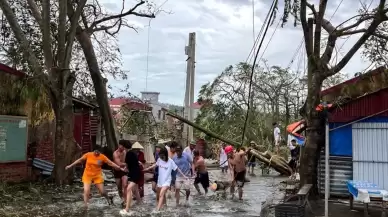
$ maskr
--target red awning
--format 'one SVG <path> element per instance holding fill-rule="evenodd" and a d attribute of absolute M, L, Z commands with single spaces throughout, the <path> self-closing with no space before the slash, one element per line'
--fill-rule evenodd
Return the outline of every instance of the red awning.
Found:
<path fill-rule="evenodd" d="M 286 129 L 288 133 L 294 135 L 294 136 L 303 137 L 299 134 L 304 131 L 305 127 L 305 122 L 304 120 L 300 120 L 300 121 L 293 123 L 289 125 L 288 125 Z"/>

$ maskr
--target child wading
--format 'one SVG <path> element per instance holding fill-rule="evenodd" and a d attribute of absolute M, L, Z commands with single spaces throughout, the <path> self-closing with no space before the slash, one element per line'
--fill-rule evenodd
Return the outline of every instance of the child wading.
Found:
<path fill-rule="evenodd" d="M 155 164 L 151 166 L 144 170 L 145 171 L 151 170 L 155 168 L 156 167 L 158 167 L 157 193 L 157 197 L 159 197 L 156 210 L 158 211 L 162 208 L 163 204 L 166 204 L 166 193 L 170 187 L 172 179 L 172 174 L 171 176 L 172 171 L 174 171 L 178 170 L 178 171 L 184 178 L 188 179 L 177 166 L 172 159 L 168 157 L 168 153 L 167 149 L 164 147 L 160 150 L 159 154 L 159 158 Z"/>
<path fill-rule="evenodd" d="M 66 166 L 66 170 L 70 169 L 73 166 L 82 162 L 86 161 L 86 163 L 82 179 L 84 190 L 84 195 L 83 195 L 85 206 L 87 209 L 90 195 L 90 188 L 93 183 L 98 189 L 101 195 L 105 197 L 110 205 L 113 203 L 111 197 L 110 199 L 104 189 L 104 180 L 101 167 L 105 163 L 109 165 L 118 170 L 124 171 L 124 165 L 119 166 L 108 159 L 105 155 L 101 154 L 99 150 L 95 150 L 94 152 L 89 152 L 83 155 L 82 157 L 75 161 L 70 165 Z"/>

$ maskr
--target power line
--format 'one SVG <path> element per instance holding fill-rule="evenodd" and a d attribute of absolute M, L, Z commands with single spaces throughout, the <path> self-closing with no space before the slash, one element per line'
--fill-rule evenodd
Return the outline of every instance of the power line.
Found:
<path fill-rule="evenodd" d="M 255 0 L 252 0 L 252 20 L 253 36 L 253 41 L 255 45 Z"/>
<path fill-rule="evenodd" d="M 343 0 L 340 1 L 340 2 L 333 13 L 329 20 L 330 22 L 338 10 L 341 5 L 343 1 Z"/>
<path fill-rule="evenodd" d="M 148 33 L 146 34 L 148 34 L 147 38 L 148 36 L 147 43 L 147 66 L 145 86 L 145 91 L 147 91 L 148 85 L 148 62 L 150 51 L 150 36 L 151 22 L 151 18 L 148 23 Z"/>
<path fill-rule="evenodd" d="M 242 135 L 242 138 L 241 145 L 243 145 L 245 136 L 248 119 L 249 118 L 250 104 L 252 99 L 251 98 L 252 90 L 251 92 L 252 86 L 253 76 L 255 69 L 255 67 L 259 52 L 262 45 L 264 41 L 266 34 L 271 23 L 272 17 L 274 16 L 275 10 L 275 5 L 276 5 L 278 0 L 274 0 L 269 11 L 270 15 L 269 19 L 268 19 L 264 33 L 259 45 L 258 49 L 257 49 L 252 67 L 252 70 L 250 76 L 249 88 L 248 93 L 247 108 Z"/>
<path fill-rule="evenodd" d="M 263 52 L 258 61 L 259 64 L 262 59 L 269 45 L 272 40 L 275 33 L 280 25 L 280 24 L 282 21 L 282 19 L 280 19 L 275 28 L 271 36 L 270 37 L 270 38 Z"/>
<path fill-rule="evenodd" d="M 259 40 L 260 39 L 264 29 L 264 25 L 263 25 L 260 30 L 259 34 L 257 36 L 254 44 L 250 51 L 250 52 L 245 62 L 248 63 L 248 59 L 249 61 L 250 62 L 253 56 L 253 53 Z M 270 15 L 270 11 L 266 16 L 265 21 L 264 19 L 264 23 L 266 23 Z M 251 55 L 252 53 L 252 57 Z"/>
<path fill-rule="evenodd" d="M 291 60 L 287 66 L 287 68 L 290 68 L 295 59 L 299 53 L 301 48 L 304 43 L 303 37 L 297 48 L 291 59 Z"/>

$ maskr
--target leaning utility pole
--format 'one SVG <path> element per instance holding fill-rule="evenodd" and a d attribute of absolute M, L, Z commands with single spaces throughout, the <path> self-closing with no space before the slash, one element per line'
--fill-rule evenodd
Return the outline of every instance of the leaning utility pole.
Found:
<path fill-rule="evenodd" d="M 187 61 L 186 84 L 185 103 L 184 117 L 193 122 L 194 116 L 192 106 L 194 102 L 194 98 L 195 72 L 195 33 L 190 33 L 189 36 L 189 45 L 185 47 L 185 52 L 188 57 L 186 61 Z M 185 124 L 184 126 L 183 137 L 187 145 L 187 142 L 193 140 L 193 129 L 192 127 Z"/>

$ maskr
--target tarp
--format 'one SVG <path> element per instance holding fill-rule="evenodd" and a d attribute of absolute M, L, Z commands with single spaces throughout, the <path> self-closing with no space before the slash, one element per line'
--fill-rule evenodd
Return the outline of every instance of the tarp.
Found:
<path fill-rule="evenodd" d="M 291 141 L 291 140 L 295 139 L 297 144 L 301 146 L 304 146 L 305 142 L 305 138 L 301 136 L 299 137 L 300 136 L 296 136 L 289 134 L 288 137 L 288 141 L 286 142 L 290 143 Z"/>
<path fill-rule="evenodd" d="M 300 133 L 304 131 L 305 127 L 306 127 L 305 122 L 306 121 L 302 120 L 297 122 L 296 122 L 289 125 L 288 125 L 286 129 L 288 133 L 292 135 L 300 138 L 304 138 Z"/>

